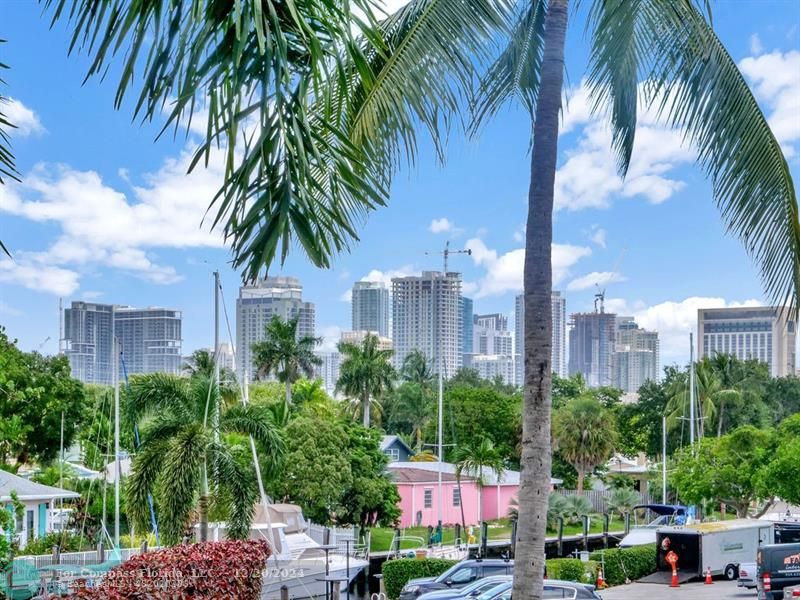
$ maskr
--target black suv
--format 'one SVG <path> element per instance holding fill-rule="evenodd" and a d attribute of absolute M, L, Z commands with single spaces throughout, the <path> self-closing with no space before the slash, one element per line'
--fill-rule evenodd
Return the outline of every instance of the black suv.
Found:
<path fill-rule="evenodd" d="M 759 600 L 778 600 L 783 598 L 783 589 L 800 584 L 800 542 L 790 544 L 773 544 L 762 546 L 757 553 L 757 583 Z"/>
<path fill-rule="evenodd" d="M 400 600 L 413 600 L 424 593 L 436 590 L 461 588 L 478 579 L 493 575 L 504 575 L 513 574 L 513 560 L 493 559 L 469 559 L 457 563 L 436 578 L 420 578 L 409 580 L 400 593 Z"/>

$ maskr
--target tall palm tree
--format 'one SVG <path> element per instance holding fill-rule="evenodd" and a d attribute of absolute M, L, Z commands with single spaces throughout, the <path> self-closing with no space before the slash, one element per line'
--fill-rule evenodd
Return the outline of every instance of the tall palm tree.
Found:
<path fill-rule="evenodd" d="M 194 351 L 190 357 L 185 361 L 182 367 L 183 373 L 191 377 L 196 376 L 202 376 L 210 378 L 214 377 L 215 373 L 215 360 L 213 351 L 206 349 L 199 349 Z M 229 404 L 235 401 L 239 391 L 235 373 L 232 370 L 225 367 L 220 367 L 219 378 L 220 393 L 224 401 Z"/>
<path fill-rule="evenodd" d="M 563 408 L 555 412 L 553 419 L 553 430 L 554 446 L 560 453 L 576 470 L 578 475 L 577 486 L 578 495 L 582 494 L 586 475 L 596 467 L 609 459 L 613 453 L 617 440 L 615 421 L 610 411 L 604 408 L 598 401 L 591 397 L 582 397 L 572 401 Z"/>
<path fill-rule="evenodd" d="M 393 417 L 400 421 L 407 422 L 411 427 L 411 433 L 414 438 L 416 451 L 421 451 L 423 443 L 423 433 L 426 426 L 430 421 L 434 411 L 433 399 L 430 390 L 415 382 L 407 381 L 399 386 L 394 392 L 394 406 Z"/>
<path fill-rule="evenodd" d="M 9 129 L 15 128 L 14 124 L 10 122 L 2 110 L 2 105 L 8 102 L 7 98 L 0 94 L 0 184 L 5 184 L 4 176 L 19 181 L 19 174 L 16 169 L 15 164 L 15 158 L 12 152 L 10 142 Z M 9 251 L 0 239 L 0 252 L 9 256 Z M 0 71 L 9 68 L 6 64 L 0 62 Z M 4 84 L 3 80 L 0 76 L 0 85 Z M 0 39 L 0 44 L 5 43 L 5 40 Z"/>
<path fill-rule="evenodd" d="M 298 324 L 298 319 L 294 318 L 287 321 L 282 320 L 279 316 L 275 315 L 265 327 L 265 340 L 252 344 L 251 349 L 259 378 L 273 375 L 285 385 L 285 394 L 287 406 L 292 404 L 292 384 L 303 375 L 309 378 L 313 376 L 315 366 L 319 365 L 322 361 L 314 352 L 314 348 L 321 343 L 321 339 L 308 336 L 299 337 L 297 332 Z"/>
<path fill-rule="evenodd" d="M 378 348 L 379 339 L 371 334 L 367 334 L 362 343 L 358 344 L 346 342 L 340 342 L 337 349 L 344 356 L 340 366 L 340 374 L 336 384 L 336 391 L 341 392 L 353 399 L 362 411 L 363 425 L 368 428 L 370 424 L 370 413 L 373 408 L 379 409 L 379 406 L 373 407 L 385 393 L 391 391 L 396 374 L 390 362 L 393 351 Z"/>
<path fill-rule="evenodd" d="M 434 379 L 434 374 L 428 363 L 427 359 L 423 353 L 418 349 L 414 349 L 406 355 L 400 370 L 400 375 L 403 380 L 407 382 L 412 382 L 423 388 L 430 387 Z"/>
<path fill-rule="evenodd" d="M 461 477 L 465 474 L 474 478 L 478 491 L 478 500 L 477 515 L 478 523 L 483 522 L 482 501 L 482 489 L 485 484 L 485 475 L 487 468 L 489 473 L 494 473 L 498 479 L 503 475 L 504 463 L 502 458 L 491 439 L 483 438 L 479 441 L 457 446 L 452 454 L 456 467 L 455 474 L 460 486 Z"/>
<path fill-rule="evenodd" d="M 283 442 L 269 412 L 265 408 L 247 407 L 238 405 L 220 410 L 220 399 L 212 378 L 199 376 L 189 379 L 161 373 L 137 376 L 132 380 L 127 398 L 126 412 L 142 428 L 142 444 L 133 462 L 131 474 L 126 483 L 126 501 L 128 513 L 139 528 L 147 529 L 150 520 L 148 494 L 155 499 L 160 531 L 166 544 L 173 544 L 179 541 L 190 524 L 191 515 L 196 511 L 200 526 L 200 540 L 206 540 L 209 502 L 227 516 L 230 536 L 243 539 L 248 535 L 254 507 L 258 494 L 253 468 L 244 466 L 236 459 L 235 448 L 226 442 L 226 436 L 233 434 L 251 436 L 261 447 L 263 456 L 270 463 L 279 462 L 283 451 Z M 220 438 L 216 441 L 213 426 L 217 410 Z"/>
<path fill-rule="evenodd" d="M 721 437 L 724 431 L 725 415 L 726 408 L 736 408 L 749 399 L 754 400 L 758 393 L 758 383 L 744 362 L 738 359 L 734 355 L 727 353 L 716 353 L 711 357 L 703 360 L 708 360 L 719 381 L 720 388 L 715 395 L 716 406 L 718 411 L 717 420 L 717 437 Z"/>
<path fill-rule="evenodd" d="M 413 0 L 374 29 L 368 0 L 353 0 L 362 11 L 341 11 L 337 3 L 306 0 L 275 4 L 269 13 L 258 3 L 234 3 L 213 12 L 194 11 L 188 4 L 178 11 L 168 0 L 123 5 L 120 11 L 96 11 L 96 0 L 80 0 L 66 11 L 67 0 L 45 0 L 55 19 L 62 17 L 74 23 L 73 45 L 93 54 L 89 75 L 104 73 L 117 52 L 124 62 L 115 102 L 119 107 L 130 87 L 143 81 L 135 113 L 152 119 L 171 101 L 170 125 L 189 119 L 198 97 L 209 96 L 207 135 L 192 167 L 206 159 L 217 143 L 229 149 L 226 182 L 216 199 L 216 224 L 223 224 L 232 246 L 235 266 L 250 280 L 277 258 L 284 261 L 295 237 L 314 265 L 329 267 L 335 254 L 350 247 L 363 214 L 387 202 L 390 179 L 399 165 L 416 157 L 416 130 L 428 129 L 441 158 L 451 117 L 474 92 L 475 130 L 508 100 L 518 100 L 531 116 L 532 144 L 524 274 L 525 354 L 522 466 L 514 596 L 538 600 L 542 595 L 546 503 L 550 474 L 552 212 L 569 0 Z M 727 229 L 739 237 L 760 269 L 769 299 L 796 307 L 800 279 L 800 229 L 795 189 L 781 149 L 740 72 L 693 0 L 593 0 L 584 4 L 591 47 L 588 77 L 596 110 L 608 109 L 620 174 L 625 175 L 632 156 L 639 110 L 654 106 L 671 125 L 683 129 L 697 150 L 699 163 L 713 180 L 714 198 Z M 252 120 L 260 126 L 254 138 L 239 133 Z M 476 72 L 486 74 L 478 90 L 473 90 Z M 141 79 L 132 77 L 136 65 L 144 67 Z M 503 45 L 498 57 L 493 50 L 499 40 Z"/>

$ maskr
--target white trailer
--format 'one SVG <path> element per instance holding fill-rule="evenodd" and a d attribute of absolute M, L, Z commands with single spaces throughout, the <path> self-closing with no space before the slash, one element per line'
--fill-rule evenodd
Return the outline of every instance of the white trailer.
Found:
<path fill-rule="evenodd" d="M 726 579 L 733 580 L 738 577 L 738 566 L 742 563 L 751 563 L 755 561 L 758 549 L 761 545 L 774 543 L 774 524 L 769 521 L 750 519 L 737 519 L 725 521 L 698 523 L 682 526 L 670 526 L 657 529 L 658 572 L 671 572 L 672 566 L 664 559 L 669 550 L 678 554 L 678 567 L 680 579 L 685 581 L 697 577 L 703 577 L 709 567 L 713 576 L 724 575 Z"/>

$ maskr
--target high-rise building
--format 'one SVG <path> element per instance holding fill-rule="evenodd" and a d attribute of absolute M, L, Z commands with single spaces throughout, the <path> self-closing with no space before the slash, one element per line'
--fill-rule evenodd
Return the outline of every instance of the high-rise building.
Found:
<path fill-rule="evenodd" d="M 796 364 L 796 323 L 789 310 L 778 307 L 738 307 L 734 308 L 698 309 L 697 352 L 700 358 L 720 353 L 732 354 L 742 360 L 755 359 L 767 364 L 773 378 L 795 374 Z"/>
<path fill-rule="evenodd" d="M 591 313 L 576 313 L 571 316 L 572 320 L 569 336 L 569 375 L 581 373 L 588 386 L 595 387 L 613 385 L 613 359 L 615 340 L 615 313 L 593 312 Z"/>
<path fill-rule="evenodd" d="M 358 281 L 352 287 L 352 330 L 357 331 L 373 331 L 384 337 L 390 337 L 391 333 L 390 326 L 390 295 L 388 287 L 382 282 Z"/>
<path fill-rule="evenodd" d="M 360 346 L 369 334 L 378 338 L 377 350 L 393 350 L 393 343 L 392 339 L 384 336 L 378 335 L 378 332 L 361 330 L 359 331 L 343 331 L 340 336 L 340 341 L 353 344 Z"/>
<path fill-rule="evenodd" d="M 512 335 L 508 328 L 508 318 L 504 315 L 497 313 L 483 315 L 475 315 L 473 321 L 473 355 L 494 355 L 513 356 L 513 344 Z"/>
<path fill-rule="evenodd" d="M 462 349 L 462 365 L 466 366 L 469 365 L 469 359 L 473 352 L 473 299 L 461 295 L 459 299 L 461 314 L 461 327 Z"/>
<path fill-rule="evenodd" d="M 320 358 L 322 362 L 314 367 L 314 376 L 322 380 L 323 388 L 332 398 L 335 394 L 335 388 L 340 374 L 341 356 L 337 351 L 316 351 L 315 354 Z"/>
<path fill-rule="evenodd" d="M 566 329 L 566 300 L 559 290 L 551 292 L 551 306 L 553 327 L 551 341 L 552 345 L 551 354 L 551 371 L 564 378 L 567 374 L 566 350 L 567 346 Z M 524 382 L 524 303 L 522 295 L 517 295 L 515 305 L 515 379 L 517 385 L 522 386 Z"/>
<path fill-rule="evenodd" d="M 274 315 L 286 321 L 293 319 L 298 319 L 297 337 L 315 336 L 315 304 L 302 300 L 302 286 L 297 278 L 291 277 L 268 277 L 252 285 L 241 286 L 236 306 L 236 345 L 238 356 L 239 375 L 243 378 L 248 374 L 251 378 L 255 377 L 256 369 L 252 362 L 251 344 L 265 339 L 265 328 Z"/>
<path fill-rule="evenodd" d="M 660 372 L 660 354 L 658 333 L 640 328 L 636 323 L 633 317 L 617 317 L 615 327 L 615 350 L 613 358 L 613 379 L 612 384 L 626 392 L 635 393 L 647 380 L 658 382 Z"/>
<path fill-rule="evenodd" d="M 474 354 L 471 358 L 470 368 L 475 370 L 482 379 L 493 380 L 499 376 L 505 384 L 513 385 L 514 381 L 515 365 L 515 359 L 513 355 L 490 355 Z"/>
<path fill-rule="evenodd" d="M 113 376 L 113 337 L 117 336 L 126 374 L 137 374 L 159 372 L 178 374 L 181 368 L 182 316 L 180 311 L 164 308 L 152 308 L 140 309 L 125 306 L 74 301 L 64 312 L 64 329 L 65 353 L 69 360 L 73 377 L 86 383 L 111 384 Z"/>
<path fill-rule="evenodd" d="M 411 276 L 392 279 L 392 293 L 394 364 L 399 370 L 407 354 L 416 349 L 423 353 L 435 373 L 439 373 L 440 357 L 443 377 L 451 377 L 462 366 L 463 335 L 461 306 L 459 300 L 461 293 L 461 274 L 456 272 L 423 271 L 421 276 Z"/>

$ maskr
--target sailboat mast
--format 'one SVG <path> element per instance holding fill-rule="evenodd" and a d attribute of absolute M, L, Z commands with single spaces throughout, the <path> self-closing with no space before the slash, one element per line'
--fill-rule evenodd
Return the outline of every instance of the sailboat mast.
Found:
<path fill-rule="evenodd" d="M 220 288 L 219 271 L 215 269 L 214 274 L 214 284 L 215 288 L 214 299 L 214 384 L 218 393 L 220 386 L 220 355 L 219 332 L 219 292 Z M 219 406 L 215 407 L 213 425 L 214 423 L 214 441 L 219 442 Z"/>
<path fill-rule="evenodd" d="M 119 547 L 120 535 L 120 485 L 121 475 L 120 452 L 120 429 L 119 425 L 120 415 L 119 372 L 119 355 L 118 340 L 115 335 L 112 342 L 113 348 L 114 406 L 114 445 L 115 467 L 115 508 L 114 541 L 115 547 Z"/>
<path fill-rule="evenodd" d="M 442 481 L 443 447 L 443 377 L 442 373 L 443 367 L 441 356 L 441 348 L 439 348 L 438 355 L 439 355 L 438 382 L 438 423 L 437 427 L 438 435 L 438 459 L 439 463 L 437 471 L 438 471 L 438 520 L 440 524 L 443 519 L 443 500 Z"/>
<path fill-rule="evenodd" d="M 695 437 L 695 378 L 693 340 L 693 333 L 690 332 L 689 336 L 690 344 L 689 384 L 689 404 L 690 414 L 689 418 L 690 424 L 690 446 L 694 447 Z"/>
<path fill-rule="evenodd" d="M 662 504 L 666 504 L 667 490 L 667 437 L 666 416 L 662 416 Z"/>

